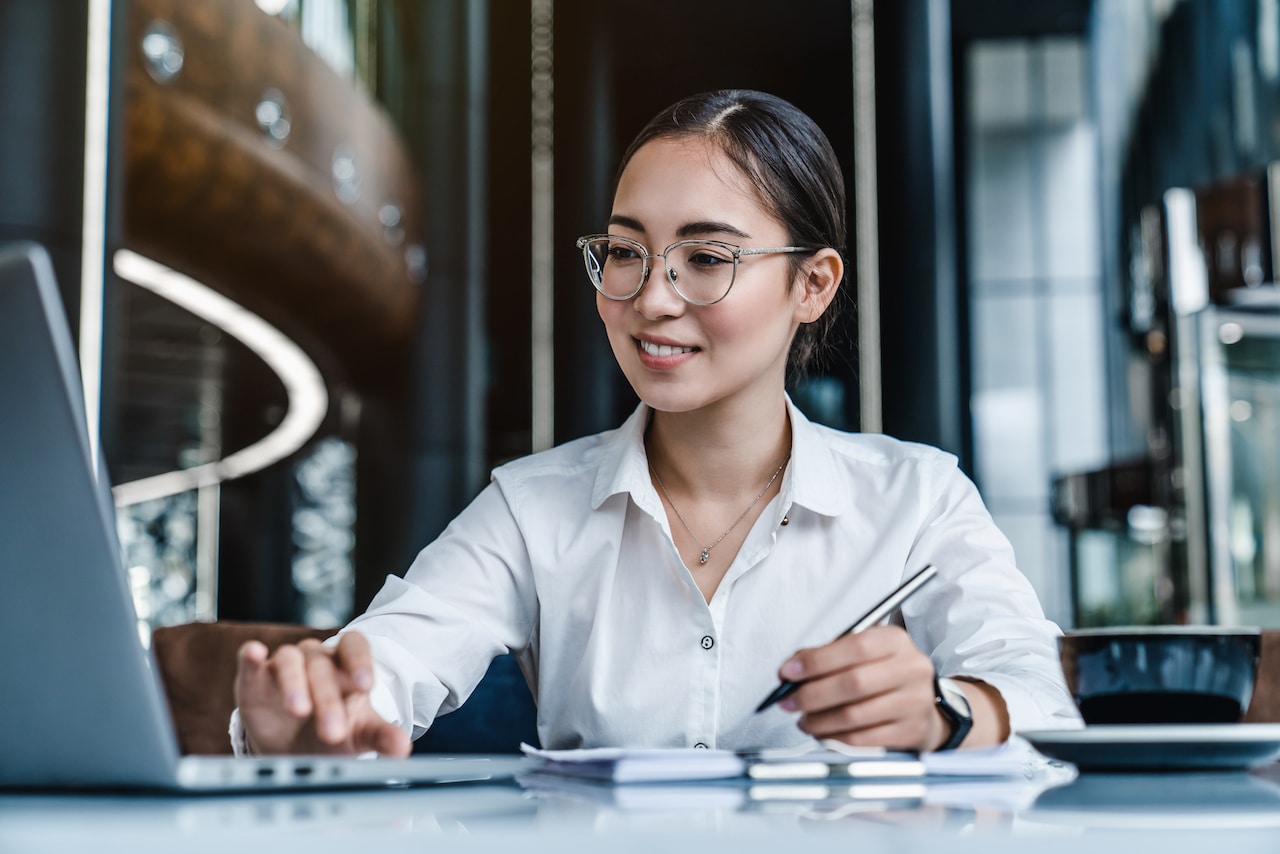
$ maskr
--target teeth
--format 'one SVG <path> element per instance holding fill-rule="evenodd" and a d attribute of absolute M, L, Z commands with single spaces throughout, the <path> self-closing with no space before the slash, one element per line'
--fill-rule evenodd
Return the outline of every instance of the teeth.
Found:
<path fill-rule="evenodd" d="M 640 345 L 645 352 L 656 357 L 668 357 L 680 354 L 693 352 L 695 348 L 689 347 L 677 347 L 666 345 L 661 345 L 641 340 Z"/>

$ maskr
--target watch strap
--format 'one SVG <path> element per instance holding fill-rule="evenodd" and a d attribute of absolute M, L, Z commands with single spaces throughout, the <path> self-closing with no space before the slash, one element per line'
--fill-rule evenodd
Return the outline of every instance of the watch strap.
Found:
<path fill-rule="evenodd" d="M 949 700 L 947 694 L 942 687 L 945 680 L 953 690 L 958 691 L 962 690 L 952 681 L 939 676 L 935 672 L 934 681 L 935 703 L 939 711 L 948 723 L 951 729 L 949 737 L 938 749 L 943 750 L 950 750 L 959 747 L 972 728 L 973 724 L 971 709 L 960 709 Z"/>

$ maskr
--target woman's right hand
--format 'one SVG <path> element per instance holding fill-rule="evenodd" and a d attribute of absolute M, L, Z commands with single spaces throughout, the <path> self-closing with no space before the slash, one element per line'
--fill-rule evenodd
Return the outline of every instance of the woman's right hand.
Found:
<path fill-rule="evenodd" d="M 345 632 L 335 646 L 325 646 L 315 639 L 280 647 L 269 657 L 267 647 L 259 641 L 249 641 L 239 648 L 235 696 L 251 752 L 258 754 L 355 754 L 373 751 L 386 756 L 407 757 L 411 746 L 406 732 L 381 718 L 373 709 L 368 696 L 375 680 L 368 640 L 357 632 Z"/>

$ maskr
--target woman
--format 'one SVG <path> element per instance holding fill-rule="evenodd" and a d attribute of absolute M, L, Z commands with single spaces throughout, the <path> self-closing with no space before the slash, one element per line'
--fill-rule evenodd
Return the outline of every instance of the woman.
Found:
<path fill-rule="evenodd" d="M 375 751 L 402 756 L 414 736 L 465 700 L 495 655 L 514 650 L 538 702 L 538 728 L 544 747 L 681 746 L 747 749 L 798 744 L 811 736 L 915 750 L 997 744 L 1016 729 L 1057 726 L 1076 719 L 1056 659 L 1057 627 L 1048 621 L 974 489 L 949 454 L 879 436 L 847 434 L 809 423 L 784 393 L 789 361 L 802 363 L 820 342 L 843 278 L 844 188 L 828 140 L 810 119 L 782 100 L 753 91 L 720 91 L 692 97 L 665 110 L 642 131 L 623 157 L 607 232 L 578 240 L 614 356 L 643 403 L 623 426 L 500 467 L 485 490 L 415 562 L 403 579 L 394 577 L 336 644 L 287 647 L 268 659 L 261 643 L 241 649 L 237 712 L 252 752 Z M 900 622 L 830 641 L 850 622 L 927 563 L 939 576 L 903 606 Z M 804 684 L 777 707 L 754 711 L 780 677 Z"/>

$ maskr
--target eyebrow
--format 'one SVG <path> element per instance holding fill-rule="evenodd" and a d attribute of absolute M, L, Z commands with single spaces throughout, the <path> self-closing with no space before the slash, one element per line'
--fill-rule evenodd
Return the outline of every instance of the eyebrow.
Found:
<path fill-rule="evenodd" d="M 675 233 L 678 238 L 687 238 L 715 234 L 723 234 L 743 238 L 750 238 L 749 234 L 728 223 L 716 221 L 694 221 L 680 226 Z M 614 214 L 609 218 L 609 225 L 617 225 L 644 233 L 645 229 L 639 220 L 626 215 Z"/>

